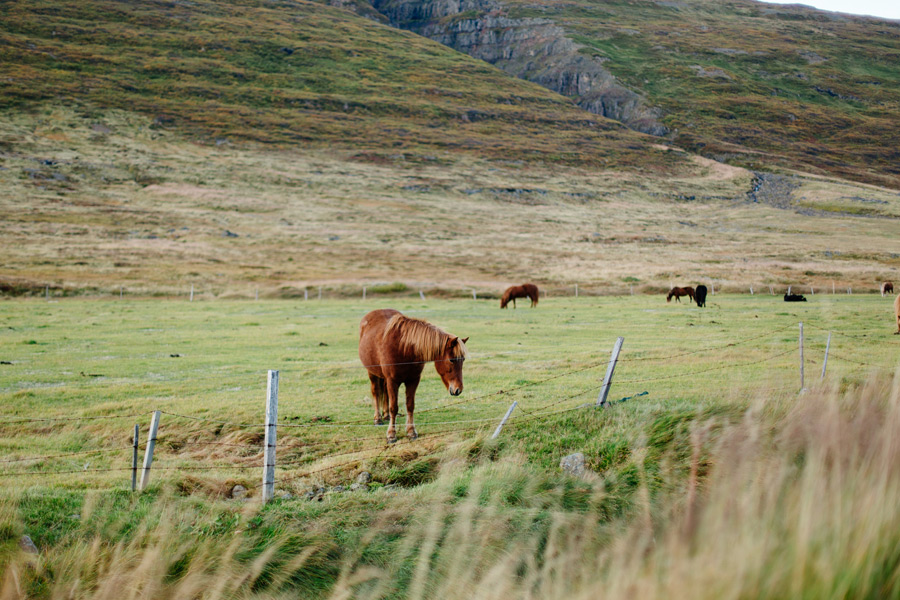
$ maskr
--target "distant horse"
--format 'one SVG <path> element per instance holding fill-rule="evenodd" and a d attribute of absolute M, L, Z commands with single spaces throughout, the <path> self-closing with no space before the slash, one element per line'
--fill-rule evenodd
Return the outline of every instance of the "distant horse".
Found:
<path fill-rule="evenodd" d="M 375 411 L 375 424 L 383 424 L 383 417 L 389 414 L 388 443 L 396 442 L 395 422 L 398 411 L 399 386 L 405 384 L 406 404 L 406 435 L 411 440 L 418 438 L 413 419 L 415 393 L 426 362 L 433 361 L 437 372 L 452 396 L 458 396 L 463 390 L 462 366 L 467 354 L 465 343 L 469 338 L 460 339 L 425 321 L 407 317 L 392 309 L 383 309 L 370 312 L 361 320 L 360 329 L 359 356 L 369 375 Z"/>
<path fill-rule="evenodd" d="M 894 303 L 894 308 L 897 320 L 898 330 L 895 334 L 900 334 L 900 295 L 898 295 Z"/>
<path fill-rule="evenodd" d="M 506 308 L 511 299 L 513 303 L 515 309 L 516 307 L 515 298 L 530 298 L 532 307 L 537 306 L 539 299 L 539 291 L 536 285 L 529 283 L 521 285 L 512 286 L 505 290 L 500 301 L 500 309 Z"/>
<path fill-rule="evenodd" d="M 694 299 L 696 302 L 698 307 L 705 307 L 705 303 L 707 294 L 707 290 L 706 286 L 701 284 L 696 287 L 695 292 Z"/>
<path fill-rule="evenodd" d="M 885 282 L 882 284 L 882 288 L 881 291 L 883 297 L 887 294 L 895 292 L 894 291 L 894 287 L 892 283 L 893 282 Z"/>
<path fill-rule="evenodd" d="M 807 300 L 804 295 L 798 294 L 789 294 L 785 293 L 784 296 L 784 302 L 806 302 Z"/>
<path fill-rule="evenodd" d="M 689 287 L 673 287 L 669 292 L 667 296 L 667 302 L 670 302 L 673 297 L 675 298 L 677 302 L 680 302 L 680 297 L 684 296 L 688 296 L 690 300 L 693 300 L 695 296 L 695 292 L 693 287 L 687 286 Z"/>

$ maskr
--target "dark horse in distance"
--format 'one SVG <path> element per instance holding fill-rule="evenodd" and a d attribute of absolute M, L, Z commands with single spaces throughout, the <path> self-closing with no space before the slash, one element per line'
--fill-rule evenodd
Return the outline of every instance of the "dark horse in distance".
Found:
<path fill-rule="evenodd" d="M 539 291 L 536 285 L 529 283 L 521 285 L 512 286 L 505 290 L 501 298 L 500 305 L 501 309 L 507 308 L 508 303 L 512 300 L 514 308 L 516 308 L 515 298 L 530 298 L 532 308 L 538 304 L 539 296 Z"/>
<path fill-rule="evenodd" d="M 693 300 L 695 296 L 695 292 L 693 287 L 687 286 L 689 287 L 673 287 L 669 292 L 667 296 L 667 302 L 670 302 L 673 297 L 675 298 L 677 302 L 680 302 L 680 297 L 684 296 L 688 296 L 690 300 Z"/>
<path fill-rule="evenodd" d="M 425 363 L 433 361 L 437 372 L 452 396 L 458 396 L 463 390 L 462 367 L 467 354 L 465 343 L 469 338 L 460 339 L 423 320 L 410 318 L 393 309 L 383 309 L 370 312 L 361 320 L 360 329 L 359 356 L 369 376 L 374 404 L 376 424 L 383 424 L 382 417 L 389 414 L 388 443 L 396 442 L 395 422 L 398 412 L 399 385 L 405 384 L 406 406 L 406 435 L 411 440 L 417 439 L 417 434 L 413 420 L 415 395 Z"/>
<path fill-rule="evenodd" d="M 694 294 L 694 299 L 698 307 L 705 307 L 705 304 L 708 290 L 706 286 L 701 284 L 696 287 Z"/>

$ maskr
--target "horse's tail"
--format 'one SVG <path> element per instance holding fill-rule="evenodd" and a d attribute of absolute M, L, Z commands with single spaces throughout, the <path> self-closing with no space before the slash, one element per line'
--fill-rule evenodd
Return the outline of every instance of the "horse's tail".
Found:
<path fill-rule="evenodd" d="M 375 401 L 380 413 L 383 417 L 389 414 L 389 402 L 386 384 L 386 380 L 382 378 L 378 378 L 374 380 Z"/>
<path fill-rule="evenodd" d="M 536 289 L 531 297 L 531 301 L 532 300 L 534 305 L 537 305 L 539 300 L 539 293 Z"/>

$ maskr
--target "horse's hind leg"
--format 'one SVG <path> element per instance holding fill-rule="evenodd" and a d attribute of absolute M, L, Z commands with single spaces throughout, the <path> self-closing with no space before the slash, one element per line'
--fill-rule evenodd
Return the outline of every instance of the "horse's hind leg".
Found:
<path fill-rule="evenodd" d="M 406 404 L 406 433 L 407 437 L 410 441 L 414 440 L 418 437 L 414 422 L 414 402 L 416 390 L 419 383 L 418 379 L 414 381 L 409 381 L 405 384 Z"/>
<path fill-rule="evenodd" d="M 371 393 L 373 399 L 374 409 L 374 423 L 377 425 L 383 425 L 383 419 L 381 407 L 387 404 L 386 399 L 386 395 L 385 380 L 369 373 Z"/>
<path fill-rule="evenodd" d="M 395 424 L 398 411 L 398 406 L 399 382 L 390 379 L 386 379 L 386 384 L 389 406 L 389 413 L 390 419 L 387 434 L 387 439 L 388 443 L 394 443 L 397 441 Z"/>

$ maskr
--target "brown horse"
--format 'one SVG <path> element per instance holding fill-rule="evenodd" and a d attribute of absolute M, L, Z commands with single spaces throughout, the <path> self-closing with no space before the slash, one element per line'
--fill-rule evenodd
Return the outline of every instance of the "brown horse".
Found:
<path fill-rule="evenodd" d="M 515 298 L 530 298 L 532 307 L 537 306 L 539 299 L 539 291 L 536 285 L 528 283 L 522 285 L 512 286 L 505 290 L 500 301 L 500 309 L 507 308 L 508 302 L 513 301 L 514 310 L 516 307 Z"/>
<path fill-rule="evenodd" d="M 896 316 L 897 321 L 898 331 L 894 334 L 900 334 L 900 295 L 898 295 L 895 300 L 894 304 L 894 308 Z"/>
<path fill-rule="evenodd" d="M 680 297 L 684 296 L 688 296 L 690 300 L 694 300 L 695 292 L 693 287 L 687 286 L 689 287 L 673 287 L 669 292 L 667 296 L 667 303 L 670 302 L 673 297 L 675 298 L 677 302 L 680 302 Z"/>
<path fill-rule="evenodd" d="M 418 438 L 413 418 L 415 393 L 426 362 L 434 362 L 436 370 L 451 395 L 458 396 L 463 390 L 462 366 L 467 354 L 465 343 L 469 338 L 460 339 L 425 321 L 407 317 L 392 309 L 370 311 L 361 321 L 360 328 L 359 356 L 369 375 L 375 411 L 375 424 L 383 424 L 382 417 L 389 413 L 388 443 L 396 442 L 395 422 L 398 411 L 399 385 L 405 384 L 406 404 L 406 435 L 411 440 Z"/>
<path fill-rule="evenodd" d="M 894 291 L 894 287 L 892 283 L 893 282 L 883 282 L 881 292 L 883 297 L 887 294 L 892 294 Z"/>

